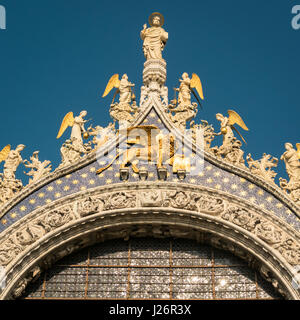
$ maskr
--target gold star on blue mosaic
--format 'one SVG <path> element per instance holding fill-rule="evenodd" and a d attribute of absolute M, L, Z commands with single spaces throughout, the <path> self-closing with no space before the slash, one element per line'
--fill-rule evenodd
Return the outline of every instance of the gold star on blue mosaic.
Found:
<path fill-rule="evenodd" d="M 250 197 L 249 200 L 254 203 L 256 202 L 256 198 L 254 197 Z"/>

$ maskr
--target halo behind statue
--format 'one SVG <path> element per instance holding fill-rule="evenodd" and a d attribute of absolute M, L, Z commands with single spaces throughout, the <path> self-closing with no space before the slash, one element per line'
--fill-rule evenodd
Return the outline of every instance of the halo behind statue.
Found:
<path fill-rule="evenodd" d="M 150 26 L 153 26 L 153 18 L 157 16 L 160 18 L 160 27 L 162 27 L 164 23 L 164 17 L 161 13 L 157 12 L 152 13 L 149 17 L 149 21 L 148 19 Z"/>

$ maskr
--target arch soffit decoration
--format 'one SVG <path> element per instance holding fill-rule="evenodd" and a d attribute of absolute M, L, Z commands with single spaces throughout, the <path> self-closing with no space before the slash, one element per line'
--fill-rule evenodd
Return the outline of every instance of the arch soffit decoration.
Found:
<path fill-rule="evenodd" d="M 9 299 L 20 295 L 29 281 L 40 273 L 42 268 L 50 266 L 54 261 L 76 249 L 100 240 L 122 236 L 126 238 L 132 235 L 173 236 L 200 239 L 203 232 L 211 233 L 212 244 L 226 249 L 251 261 L 274 286 L 289 299 L 300 299 L 300 293 L 292 285 L 294 269 L 300 262 L 299 232 L 294 228 L 271 212 L 235 195 L 205 186 L 186 183 L 175 183 L 159 182 L 130 182 L 98 187 L 66 196 L 29 213 L 3 231 L 0 236 L 0 264 L 6 268 L 7 284 L 0 297 L 4 299 Z M 281 201 L 298 219 L 300 210 L 279 188 L 252 174 L 246 170 L 225 162 L 204 151 L 205 161 L 247 180 Z M 74 165 L 57 170 L 45 178 L 25 188 L 21 192 L 1 208 L 0 217 L 4 217 L 9 210 L 33 193 L 49 183 L 76 171 L 96 161 L 96 153 L 87 156 Z M 166 128 L 174 133 L 175 137 L 180 139 L 183 135 L 170 122 L 160 109 L 157 101 L 152 100 L 136 119 L 134 125 L 140 125 L 150 112 L 153 107 Z M 113 149 L 117 141 L 113 141 L 103 147 L 107 151 Z M 185 138 L 186 147 L 196 149 L 194 143 Z M 112 232 L 117 228 L 118 232 Z M 84 235 L 94 235 L 89 237 Z"/>

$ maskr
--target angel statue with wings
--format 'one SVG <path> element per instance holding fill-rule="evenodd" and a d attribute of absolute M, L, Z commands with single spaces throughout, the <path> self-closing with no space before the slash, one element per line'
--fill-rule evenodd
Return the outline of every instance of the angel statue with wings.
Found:
<path fill-rule="evenodd" d="M 234 126 L 234 124 L 238 124 L 242 128 L 248 132 L 248 129 L 241 117 L 236 112 L 232 110 L 228 110 L 228 118 L 219 113 L 216 115 L 216 119 L 220 121 L 220 132 L 214 135 L 223 135 L 223 144 L 219 148 L 217 147 L 212 148 L 212 150 L 215 154 L 219 156 L 223 156 L 226 160 L 234 164 L 244 166 L 244 161 L 243 156 L 244 152 L 240 148 L 242 144 L 241 141 L 237 140 L 234 135 L 233 130 L 239 135 L 244 142 L 246 142 L 242 136 L 239 132 Z"/>
<path fill-rule="evenodd" d="M 89 136 L 88 132 L 85 129 L 84 124 L 89 121 L 84 119 L 88 112 L 84 110 L 80 112 L 79 116 L 74 117 L 73 112 L 67 113 L 63 120 L 57 136 L 57 140 L 62 136 L 65 131 L 69 126 L 72 127 L 71 133 L 71 137 L 64 143 L 61 149 L 61 152 L 63 160 L 61 165 L 69 164 L 75 162 L 80 158 L 81 154 L 85 154 L 91 151 L 90 143 L 84 144 L 82 138 L 83 136 L 86 140 Z"/>
<path fill-rule="evenodd" d="M 134 120 L 134 116 L 138 109 L 135 100 L 135 96 L 132 89 L 135 85 L 128 81 L 128 77 L 125 73 L 120 80 L 119 78 L 119 74 L 114 74 L 110 79 L 102 96 L 102 97 L 106 97 L 110 92 L 114 88 L 116 88 L 110 108 L 110 114 L 112 118 L 116 121 L 128 123 Z M 114 102 L 117 94 L 119 94 L 119 102 L 117 103 Z"/>
<path fill-rule="evenodd" d="M 286 179 L 280 178 L 280 185 L 285 191 L 289 191 L 292 199 L 300 206 L 300 143 L 297 143 L 296 146 L 297 150 L 294 149 L 292 143 L 286 143 L 285 146 L 286 150 L 280 158 L 285 162 L 286 168 L 287 173 L 290 179 L 288 183 Z"/>
<path fill-rule="evenodd" d="M 186 122 L 191 120 L 192 118 L 196 116 L 197 112 L 197 103 L 191 103 L 191 92 L 198 102 L 201 107 L 201 103 L 194 90 L 194 87 L 203 101 L 204 99 L 202 85 L 199 76 L 194 73 L 193 72 L 192 79 L 189 78 L 188 73 L 182 73 L 182 79 L 179 80 L 180 84 L 179 88 L 174 88 L 178 93 L 178 99 L 172 100 L 168 107 L 171 112 L 170 117 L 173 122 L 181 127 L 186 128 Z M 176 114 L 172 116 L 172 112 Z"/>
<path fill-rule="evenodd" d="M 21 144 L 14 150 L 12 150 L 10 145 L 5 146 L 0 153 L 0 162 L 5 161 L 3 174 L 0 175 L 0 204 L 4 203 L 12 197 L 16 193 L 21 190 L 23 186 L 22 181 L 15 178 L 15 173 L 18 167 L 23 161 L 20 153 L 24 150 L 25 146 Z"/>

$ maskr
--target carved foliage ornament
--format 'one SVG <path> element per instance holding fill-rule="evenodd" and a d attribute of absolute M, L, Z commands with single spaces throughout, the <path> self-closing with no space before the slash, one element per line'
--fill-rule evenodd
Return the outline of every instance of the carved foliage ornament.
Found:
<path fill-rule="evenodd" d="M 300 247 L 295 240 L 290 238 L 289 235 L 284 232 L 272 223 L 266 219 L 262 218 L 256 214 L 254 214 L 247 210 L 240 208 L 236 206 L 231 206 L 222 214 L 222 218 L 235 224 L 251 232 L 278 251 L 291 265 L 298 265 L 300 262 Z"/>
<path fill-rule="evenodd" d="M 104 211 L 117 209 L 153 206 L 162 207 L 168 207 L 193 211 L 217 216 L 238 226 L 254 234 L 270 246 L 277 250 L 287 261 L 290 265 L 296 265 L 300 263 L 300 248 L 295 239 L 291 238 L 288 234 L 268 220 L 246 209 L 235 206 L 231 206 L 227 207 L 226 203 L 220 198 L 194 192 L 183 191 L 143 190 L 140 192 L 128 192 L 122 191 L 101 195 L 97 197 L 87 197 L 72 204 L 51 211 L 45 214 L 40 216 L 13 233 L 0 245 L 0 266 L 6 266 L 31 245 L 46 235 L 46 234 L 75 220 L 82 217 Z"/>

